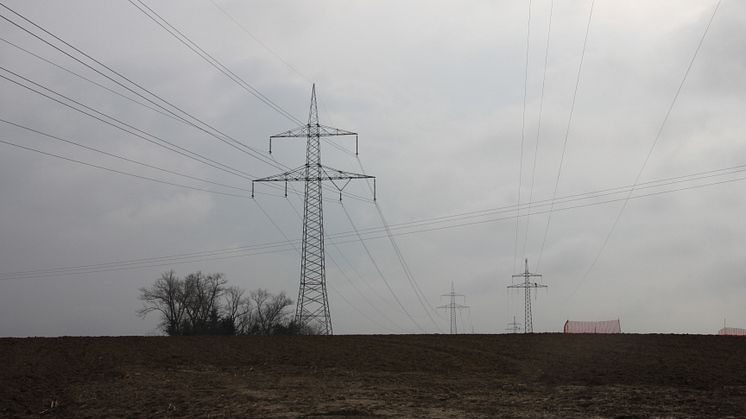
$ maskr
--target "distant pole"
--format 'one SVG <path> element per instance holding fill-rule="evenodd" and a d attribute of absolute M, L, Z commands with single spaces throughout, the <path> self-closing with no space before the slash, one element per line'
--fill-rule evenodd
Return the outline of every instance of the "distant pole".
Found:
<path fill-rule="evenodd" d="M 468 307 L 468 306 L 457 303 L 457 297 L 462 297 L 465 304 L 465 296 L 461 294 L 456 294 L 454 289 L 454 285 L 452 281 L 451 291 L 450 293 L 441 295 L 441 297 L 449 297 L 450 299 L 449 304 L 443 305 L 436 308 L 451 310 L 450 311 L 450 334 L 457 334 L 457 311 Z"/>
<path fill-rule="evenodd" d="M 505 330 L 512 333 L 516 334 L 520 332 L 521 328 L 521 324 L 516 322 L 516 319 L 514 315 L 513 317 L 513 321 L 510 323 L 508 323 L 508 327 Z"/>
<path fill-rule="evenodd" d="M 533 333 L 531 299 L 531 288 L 545 288 L 549 286 L 534 282 L 530 282 L 531 278 L 536 277 L 542 277 L 542 274 L 534 274 L 529 272 L 528 264 L 528 260 L 525 258 L 525 273 L 512 275 L 513 278 L 522 278 L 524 279 L 523 283 L 516 284 L 508 286 L 508 288 L 523 288 L 524 290 L 525 303 L 524 312 L 525 319 L 524 320 L 524 333 Z"/>

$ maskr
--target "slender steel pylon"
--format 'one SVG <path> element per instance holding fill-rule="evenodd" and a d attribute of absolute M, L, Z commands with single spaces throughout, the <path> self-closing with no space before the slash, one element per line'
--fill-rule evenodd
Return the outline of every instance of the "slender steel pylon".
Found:
<path fill-rule="evenodd" d="M 437 307 L 437 308 L 450 310 L 450 334 L 457 334 L 458 332 L 456 317 L 457 315 L 457 310 L 461 310 L 469 307 L 468 306 L 456 303 L 456 297 L 460 297 L 464 298 L 465 303 L 465 296 L 461 294 L 456 294 L 454 288 L 453 282 L 452 281 L 451 291 L 450 293 L 441 295 L 441 297 L 450 297 L 450 301 L 449 304 Z"/>
<path fill-rule="evenodd" d="M 272 138 L 306 138 L 306 161 L 304 166 L 279 174 L 259 179 L 252 180 L 252 199 L 254 195 L 254 182 L 285 182 L 285 194 L 287 198 L 287 183 L 291 181 L 300 181 L 305 183 L 300 284 L 295 316 L 295 322 L 308 332 L 329 335 L 333 334 L 326 284 L 322 191 L 322 181 L 330 181 L 339 192 L 339 199 L 342 200 L 342 191 L 352 179 L 373 179 L 375 201 L 375 177 L 362 174 L 341 171 L 322 165 L 320 139 L 324 137 L 337 136 L 356 136 L 356 156 L 358 151 L 358 133 L 330 127 L 319 124 L 315 85 L 312 89 L 308 121 L 306 125 L 271 136 L 268 151 L 272 153 Z"/>
<path fill-rule="evenodd" d="M 518 278 L 522 277 L 525 281 L 521 283 L 508 286 L 508 288 L 523 288 L 525 296 L 525 310 L 524 333 L 533 333 L 531 302 L 531 288 L 545 288 L 549 286 L 529 281 L 533 277 L 541 277 L 541 274 L 533 274 L 529 272 L 527 259 L 525 259 L 525 273 L 512 275 L 513 278 Z"/>
<path fill-rule="evenodd" d="M 514 334 L 516 334 L 520 332 L 521 328 L 521 324 L 516 322 L 516 319 L 514 315 L 513 317 L 513 321 L 510 323 L 508 323 L 508 327 L 505 330 Z"/>

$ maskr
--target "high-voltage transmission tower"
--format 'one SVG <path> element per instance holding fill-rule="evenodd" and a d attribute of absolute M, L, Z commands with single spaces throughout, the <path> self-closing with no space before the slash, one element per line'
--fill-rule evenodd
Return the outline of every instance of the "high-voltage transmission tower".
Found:
<path fill-rule="evenodd" d="M 287 183 L 293 181 L 305 182 L 300 284 L 295 316 L 295 321 L 303 328 L 326 335 L 333 334 L 332 324 L 329 307 L 326 282 L 322 194 L 322 181 L 330 181 L 339 192 L 341 201 L 343 190 L 352 179 L 373 179 L 375 201 L 375 177 L 362 174 L 346 172 L 322 165 L 320 139 L 324 137 L 341 136 L 355 136 L 357 153 L 357 133 L 326 126 L 319 123 L 315 87 L 315 83 L 312 88 L 310 109 L 307 124 L 270 137 L 270 154 L 272 149 L 272 138 L 306 138 L 306 161 L 303 166 L 280 174 L 258 179 L 252 180 L 252 199 L 254 195 L 254 182 L 285 182 L 285 196 L 287 196 Z"/>
<path fill-rule="evenodd" d="M 461 294 L 455 294 L 453 282 L 451 288 L 451 293 L 440 295 L 443 297 L 449 297 L 450 299 L 449 304 L 443 305 L 436 308 L 451 310 L 450 311 L 450 334 L 458 334 L 457 323 L 457 310 L 461 310 L 469 307 L 456 302 L 457 297 L 461 297 L 465 300 L 465 296 Z"/>
<path fill-rule="evenodd" d="M 514 315 L 513 317 L 513 321 L 509 323 L 508 322 L 508 326 L 505 330 L 514 334 L 518 334 L 521 330 L 521 324 L 516 322 L 516 319 Z"/>
<path fill-rule="evenodd" d="M 512 275 L 513 278 L 523 278 L 524 282 L 508 286 L 508 288 L 523 288 L 525 296 L 525 310 L 524 333 L 533 333 L 531 302 L 531 289 L 538 288 L 544 288 L 548 287 L 547 285 L 536 283 L 538 282 L 531 282 L 531 278 L 536 277 L 541 277 L 541 274 L 534 274 L 529 272 L 528 264 L 528 260 L 525 258 L 525 273 Z"/>

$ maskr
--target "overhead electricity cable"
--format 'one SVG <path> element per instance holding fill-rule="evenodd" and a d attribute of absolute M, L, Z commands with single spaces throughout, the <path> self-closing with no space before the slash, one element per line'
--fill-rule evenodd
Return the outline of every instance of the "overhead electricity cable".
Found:
<path fill-rule="evenodd" d="M 183 122 L 183 121 L 175 116 L 160 109 L 123 94 L 83 75 L 68 68 L 56 63 L 14 43 L 4 38 L 0 37 L 0 41 L 1 41 L 15 48 L 44 62 L 98 87 L 129 101 L 135 103 L 176 121 Z"/>
<path fill-rule="evenodd" d="M 389 292 L 398 305 L 405 314 L 420 331 L 424 333 L 425 331 L 422 327 L 408 311 L 392 288 L 387 278 L 374 258 L 367 245 L 354 224 L 350 215 L 344 205 L 341 206 L 351 225 L 360 243 L 379 276 L 385 284 Z"/>
<path fill-rule="evenodd" d="M 519 172 L 517 196 L 517 203 L 520 208 L 521 201 L 522 178 L 524 154 L 525 132 L 525 123 L 527 96 L 528 67 L 529 65 L 530 40 L 531 12 L 532 1 L 529 0 L 528 3 L 526 44 L 524 70 L 524 84 L 521 131 L 519 166 Z M 520 209 L 516 214 L 516 219 L 514 249 L 514 260 L 513 271 L 516 271 L 518 251 L 518 242 L 520 222 Z"/>
<path fill-rule="evenodd" d="M 240 22 L 223 7 L 213 0 L 210 0 L 213 5 L 224 15 L 245 33 L 269 53 L 285 65 L 289 69 L 309 84 L 314 84 L 311 80 L 294 66 L 277 53 L 254 34 L 244 25 Z M 322 141 L 324 141 L 333 147 L 349 155 L 355 155 L 355 153 L 339 145 L 329 138 L 322 138 Z"/>
<path fill-rule="evenodd" d="M 247 192 L 251 192 L 251 188 L 243 188 L 230 185 L 174 171 L 157 166 L 142 162 L 92 147 L 67 139 L 25 126 L 18 123 L 6 120 L 0 117 L 0 122 L 14 126 L 43 136 L 81 148 L 101 154 L 144 167 L 190 179 L 223 187 Z"/>
<path fill-rule="evenodd" d="M 77 48 L 19 13 L 1 3 L 0 6 L 6 9 L 72 50 L 130 84 L 128 85 L 95 67 L 27 28 L 3 15 L 0 16 L 3 19 L 81 64 L 132 93 L 147 101 L 185 123 L 267 164 L 271 164 L 267 158 L 260 152 L 223 133 L 207 123 L 197 118 L 170 102 L 93 57 Z"/>
<path fill-rule="evenodd" d="M 106 124 L 153 144 L 186 157 L 230 174 L 249 180 L 255 178 L 250 174 L 218 162 L 203 155 L 184 148 L 153 134 L 147 132 L 112 116 L 104 113 L 53 90 L 5 68 L 0 65 L 0 70 L 4 71 L 43 90 L 41 91 L 22 82 L 0 74 L 0 77 L 69 108 L 86 115 Z M 50 93 L 56 97 L 51 96 Z"/>
<path fill-rule="evenodd" d="M 592 262 L 581 278 L 571 295 L 572 298 L 582 284 L 586 281 L 605 249 L 619 222 L 632 194 L 637 188 L 640 179 L 646 167 L 653 152 L 661 137 L 665 127 L 674 108 L 688 77 L 718 10 L 722 0 L 717 0 L 711 15 L 705 26 L 704 30 L 689 61 L 683 76 L 668 107 L 651 145 L 640 168 L 637 173 L 635 179 L 614 220 L 601 245 L 595 255 Z"/>
<path fill-rule="evenodd" d="M 115 272 L 138 269 L 154 268 L 164 266 L 172 266 L 176 264 L 182 264 L 202 262 L 231 259 L 242 257 L 257 256 L 292 251 L 292 248 L 280 249 L 246 252 L 223 256 L 212 256 L 197 258 L 162 262 L 156 261 L 145 264 L 135 264 L 127 266 L 115 266 L 84 270 L 73 272 L 68 272 L 58 273 L 54 272 L 29 275 L 9 276 L 0 277 L 0 281 L 23 280 L 53 278 L 61 276 L 84 275 L 107 272 Z"/>
<path fill-rule="evenodd" d="M 165 266 L 171 263 L 190 263 L 194 261 L 208 260 L 202 258 L 225 254 L 233 254 L 249 250 L 280 248 L 274 252 L 281 252 L 293 249 L 287 248 L 288 242 L 272 242 L 231 248 L 138 259 L 72 267 L 52 268 L 37 270 L 0 273 L 0 279 L 15 279 L 20 275 L 33 275 L 40 271 L 51 275 L 55 273 L 62 275 L 70 274 L 70 270 L 97 269 L 96 272 L 104 272 L 100 269 L 113 268 L 117 270 L 127 269 L 127 266 L 153 262 L 169 261 L 160 265 L 152 266 Z M 338 244 L 357 243 L 361 238 L 367 241 L 388 238 L 381 228 L 375 230 L 352 232 L 344 232 L 327 236 Z M 637 199 L 702 188 L 738 182 L 746 180 L 746 176 L 742 177 L 720 180 L 631 196 L 630 199 Z M 506 216 L 434 227 L 415 229 L 391 234 L 398 236 L 456 228 L 503 221 L 512 220 L 514 215 Z M 558 208 L 553 211 L 563 211 L 602 205 L 624 201 L 622 197 Z M 548 210 L 534 212 L 530 215 L 546 214 Z M 677 182 L 670 182 L 664 185 L 669 187 Z M 270 249 L 261 254 L 273 253 Z M 746 171 L 746 166 L 742 166 L 741 172 Z M 299 244 L 300 240 L 295 240 L 291 243 Z M 414 227 L 422 227 L 426 224 L 419 224 Z M 693 180 L 704 179 L 704 176 Z M 86 272 L 72 272 L 76 273 L 88 273 Z M 355 237 L 350 239 L 351 234 Z M 637 188 L 638 191 L 644 188 Z M 189 258 L 198 258 L 195 260 Z"/>
<path fill-rule="evenodd" d="M 297 118 L 263 94 L 216 59 L 170 23 L 141 0 L 128 0 L 130 4 L 136 8 L 199 56 L 208 63 L 213 66 L 249 93 L 277 112 L 291 121 L 300 125 L 304 125 L 302 121 Z"/>
<path fill-rule="evenodd" d="M 531 178 L 528 204 L 528 211 L 530 212 L 533 197 L 535 182 L 535 176 L 541 133 L 541 128 L 543 113 L 546 79 L 547 75 L 550 46 L 554 0 L 550 0 L 550 6 L 546 42 L 543 73 L 541 85 L 539 106 L 537 127 L 536 138 L 533 161 L 531 172 Z M 531 218 L 526 216 L 526 223 L 522 254 L 525 260 Z M 515 257 L 514 259 L 514 271 L 515 269 Z"/>
<path fill-rule="evenodd" d="M 452 224 L 436 227 L 423 228 L 419 229 L 395 233 L 392 235 L 399 236 L 456 228 L 515 219 L 513 215 L 508 216 L 491 218 L 475 221 Z M 631 196 L 629 199 L 637 199 L 661 195 L 671 193 L 730 183 L 746 180 L 746 176 L 740 178 L 730 179 L 719 181 L 666 190 Z M 627 198 L 615 198 L 594 202 L 559 208 L 555 208 L 553 211 L 557 212 L 608 204 L 622 201 Z M 365 238 L 369 240 L 386 238 L 386 234 L 380 234 L 376 236 L 372 233 Z M 531 212 L 530 215 L 538 215 L 547 214 L 549 210 Z M 527 213 L 522 216 L 527 216 Z"/>
<path fill-rule="evenodd" d="M 666 178 L 644 182 L 638 184 L 637 190 L 644 189 L 658 188 L 664 186 L 721 176 L 734 174 L 746 171 L 746 165 L 739 165 L 726 168 L 718 169 L 690 174 L 681 176 Z M 533 207 L 545 207 L 554 202 L 555 205 L 591 199 L 628 192 L 632 185 L 617 187 L 557 197 L 553 200 L 549 199 L 539 200 L 523 204 L 523 209 L 527 209 L 529 204 Z M 471 218 L 476 217 L 499 213 L 512 212 L 519 207 L 515 204 L 504 206 L 458 213 L 454 214 L 435 217 L 396 224 L 390 224 L 390 227 L 396 229 L 402 226 L 418 225 L 424 223 L 428 224 L 438 222 L 444 222 L 455 219 Z M 363 233 L 367 229 L 360 229 Z"/>
<path fill-rule="evenodd" d="M 250 199 L 251 195 L 243 195 L 206 189 L 158 179 L 114 169 L 99 165 L 90 163 L 56 154 L 47 152 L 34 148 L 3 140 L 0 140 L 1 143 L 48 156 L 62 159 L 67 161 L 118 174 L 150 181 L 172 186 L 208 193 L 241 198 Z"/>
<path fill-rule="evenodd" d="M 216 2 L 213 0 L 209 1 L 224 15 L 265 50 L 281 62 L 289 69 L 301 78 L 310 84 L 314 83 L 290 63 L 263 42 L 234 17 L 226 10 Z"/>
<path fill-rule="evenodd" d="M 114 78 L 39 35 L 2 15 L 0 17 L 10 23 L 95 72 L 163 110 L 177 120 L 193 127 L 225 143 L 230 141 L 235 144 L 228 144 L 235 149 L 237 145 L 246 149 L 241 151 L 248 155 L 276 168 L 287 169 L 287 166 L 274 162 L 255 149 L 220 131 L 211 125 L 188 113 L 181 108 L 168 101 L 72 45 L 15 11 L 0 3 L 0 5 L 64 45 L 130 84 L 128 85 Z M 344 196 L 354 199 L 367 202 L 371 200 L 343 191 Z M 277 190 L 281 188 L 276 185 L 269 185 Z M 139 100 L 134 102 L 145 106 Z M 146 96 L 139 91 L 144 92 L 152 97 Z M 130 85 L 134 86 L 140 91 L 133 89 Z M 162 104 L 170 105 L 170 109 Z M 149 105 L 145 107 L 152 109 Z"/>
<path fill-rule="evenodd" d="M 408 281 L 424 310 L 437 329 L 440 330 L 440 326 L 434 319 L 430 311 L 435 311 L 433 306 L 427 297 L 422 291 L 419 285 L 411 271 L 407 262 L 396 241 L 391 233 L 389 226 L 378 203 L 374 200 L 374 204 L 390 243 L 392 246 Z M 358 155 L 356 157 L 357 162 L 362 174 L 367 174 Z M 368 181 L 365 182 L 371 193 L 374 193 L 373 189 Z"/>
<path fill-rule="evenodd" d="M 433 309 L 424 293 L 419 286 L 414 277 L 405 258 L 404 257 L 386 221 L 378 203 L 376 203 L 375 206 L 380 217 L 387 237 L 393 248 L 406 276 L 416 295 L 418 300 L 429 318 L 436 328 L 440 331 L 440 325 L 435 320 L 431 313 Z"/>
<path fill-rule="evenodd" d="M 229 166 L 187 149 L 153 134 L 147 132 L 116 118 L 33 81 L 19 74 L 0 66 L 0 70 L 4 71 L 24 81 L 15 80 L 0 74 L 0 77 L 14 83 L 19 86 L 45 97 L 60 104 L 141 139 L 163 148 L 224 172 L 241 177 L 246 180 L 251 180 L 255 178 L 252 174 Z M 275 189 L 281 190 L 281 186 L 269 185 Z M 26 84 L 24 82 L 32 84 L 42 90 L 37 89 Z"/>
<path fill-rule="evenodd" d="M 148 105 L 107 87 L 69 69 L 59 65 L 24 48 L 5 39 L 0 37 L 0 40 L 45 62 L 63 70 L 99 87 L 126 99 L 180 122 L 184 121 L 176 117 L 157 108 Z M 149 165 L 119 156 L 100 150 L 84 146 L 47 133 L 42 132 L 29 127 L 17 124 L 10 121 L 2 120 L 4 122 L 59 140 L 87 148 L 94 151 L 149 167 L 156 168 Z M 181 176 L 221 186 L 250 192 L 250 189 L 226 185 L 212 181 L 170 171 L 160 168 L 155 169 Z M 51 100 L 69 107 L 71 106 L 40 92 L 26 86 L 22 86 Z M 28 81 L 54 94 L 69 100 L 69 98 L 42 86 L 34 82 Z M 108 124 L 108 122 L 89 114 L 82 112 L 87 115 Z M 280 196 L 278 195 L 258 192 L 261 194 L 273 196 Z M 276 185 L 268 185 L 279 190 L 280 187 Z M 337 201 L 329 199 L 329 203 Z M 75 109 L 81 112 L 79 109 Z"/>
<path fill-rule="evenodd" d="M 348 300 L 342 292 L 341 292 L 332 285 L 328 283 L 328 288 L 333 292 L 337 294 L 343 301 L 355 311 L 361 315 L 372 324 L 382 330 L 386 331 L 390 333 L 393 330 L 384 326 L 377 321 L 372 318 L 366 313 L 359 308 L 359 307 Z"/>
<path fill-rule="evenodd" d="M 250 180 L 254 178 L 251 174 L 213 160 L 203 155 L 184 148 L 155 135 L 149 133 L 59 93 L 18 74 L 0 66 L 0 70 L 4 71 L 43 90 L 39 90 L 24 83 L 1 74 L 0 77 L 33 92 L 120 130 L 158 146 L 219 170 Z M 246 196 L 226 193 L 167 182 L 143 176 L 121 172 L 124 174 L 174 186 L 189 188 L 195 190 L 222 195 L 239 197 L 243 198 Z M 97 166 L 84 162 L 79 162 L 86 165 L 95 166 L 110 171 L 114 170 Z M 59 97 L 54 97 L 44 91 L 48 92 Z M 262 195 L 279 196 L 267 193 Z M 275 189 L 281 189 L 278 185 Z M 188 177 L 188 175 L 179 174 Z M 228 186 L 235 189 L 236 187 Z M 246 190 L 242 188 L 237 189 Z"/>
<path fill-rule="evenodd" d="M 468 219 L 481 218 L 502 213 L 512 213 L 516 208 L 515 204 L 507 206 L 433 218 L 389 225 L 389 232 L 384 237 L 401 234 L 390 233 L 393 230 L 400 230 L 436 224 L 451 223 Z M 746 171 L 746 164 L 722 169 L 713 170 L 675 177 L 652 181 L 638 183 L 636 190 L 659 188 L 676 184 L 732 175 Z M 627 186 L 567 196 L 552 201 L 548 200 L 534 202 L 533 208 L 544 207 L 553 203 L 564 204 L 615 195 L 629 191 L 632 186 Z M 185 187 L 200 191 L 244 198 L 248 196 L 232 194 L 227 194 L 179 184 L 173 186 Z M 375 228 L 357 229 L 362 234 L 373 234 L 386 231 L 386 228 Z M 472 223 L 453 225 L 435 228 L 436 230 L 493 221 L 496 219 L 491 219 Z M 343 232 L 328 236 L 336 239 L 353 236 L 353 232 Z M 713 182 L 702 185 L 707 186 L 733 182 L 741 180 L 741 178 Z M 613 199 L 599 203 L 617 202 L 622 199 Z M 127 173 L 126 174 L 148 180 L 153 179 Z M 172 183 L 154 179 L 155 182 L 173 185 Z M 596 204 L 587 204 L 568 208 L 575 208 L 593 205 Z M 700 185 L 693 186 L 672 191 L 691 189 Z M 425 230 L 417 230 L 414 232 L 431 231 L 435 229 L 427 229 Z M 92 166 L 85 162 L 78 162 L 85 165 Z M 281 195 L 270 195 L 281 198 Z M 108 168 L 102 170 L 113 171 Z M 532 214 L 546 213 L 547 211 Z M 666 193 L 671 191 L 661 191 Z"/>
<path fill-rule="evenodd" d="M 103 263 L 28 270 L 22 271 L 0 273 L 0 279 L 13 279 L 27 277 L 36 279 L 40 275 L 66 275 L 83 274 L 91 272 L 102 272 L 110 268 L 114 270 L 129 269 L 136 269 L 141 267 L 164 266 L 169 264 L 190 263 L 194 261 L 211 260 L 212 256 L 221 259 L 228 257 L 242 257 L 248 255 L 286 252 L 292 250 L 292 246 L 288 249 L 289 243 L 283 242 L 274 242 L 223 249 L 175 254 L 164 256 L 115 261 Z"/>
<path fill-rule="evenodd" d="M 573 118 L 577 95 L 578 90 L 581 78 L 583 64 L 587 46 L 595 2 L 595 0 L 592 0 L 589 11 L 581 55 L 575 82 L 567 124 L 564 136 L 563 145 L 555 183 L 552 199 L 556 197 L 566 154 L 568 140 Z M 550 208 L 545 229 L 537 260 L 536 269 L 540 267 L 547 238 L 552 218 L 552 212 Z"/>

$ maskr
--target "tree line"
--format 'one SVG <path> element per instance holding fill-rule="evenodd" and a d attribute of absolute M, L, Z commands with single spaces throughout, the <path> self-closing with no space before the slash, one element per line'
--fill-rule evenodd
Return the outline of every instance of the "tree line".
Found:
<path fill-rule="evenodd" d="M 283 293 L 273 294 L 262 288 L 248 292 L 237 286 L 230 286 L 222 273 L 204 274 L 198 271 L 181 278 L 172 270 L 162 274 L 151 286 L 140 288 L 139 298 L 144 304 L 137 312 L 139 316 L 144 317 L 151 313 L 157 313 L 160 317 L 159 329 L 166 334 L 172 336 L 195 335 L 282 335 L 311 334 L 312 330 L 300 326 L 293 321 L 290 311 L 293 301 Z"/>

